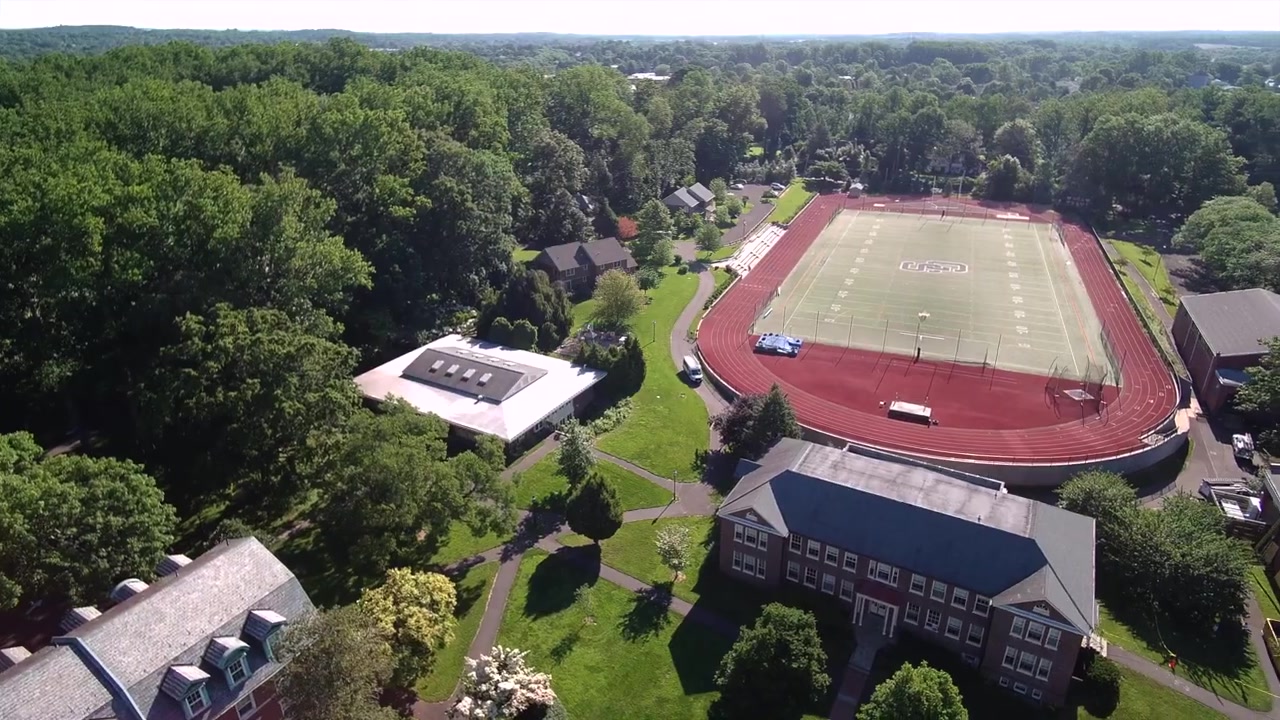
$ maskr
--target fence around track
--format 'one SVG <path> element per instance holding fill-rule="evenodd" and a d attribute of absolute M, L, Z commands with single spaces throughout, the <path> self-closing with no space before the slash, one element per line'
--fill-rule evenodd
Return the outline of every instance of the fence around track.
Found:
<path fill-rule="evenodd" d="M 991 463 L 1052 468 L 1088 464 L 1119 464 L 1132 471 L 1149 457 L 1169 454 L 1186 439 L 1172 429 L 1178 386 L 1129 303 L 1117 303 L 1125 294 L 1096 238 L 1076 224 L 1057 226 L 1077 265 L 1090 300 L 1102 319 L 1105 355 L 1094 375 L 1123 377 L 1129 399 L 1098 414 L 1097 419 L 1016 430 L 999 430 L 957 427 L 919 427 L 826 400 L 818 383 L 801 387 L 782 381 L 802 423 L 810 433 L 893 452 L 905 452 L 939 462 L 984 467 Z M 857 200 L 820 196 L 792 222 L 790 229 L 750 277 L 737 280 L 709 311 L 701 323 L 697 350 L 712 382 L 731 395 L 764 391 L 778 379 L 744 341 L 761 305 L 794 267 L 806 248 L 840 208 L 923 214 L 935 212 L 978 219 L 1053 222 L 1055 214 L 1023 206 L 993 206 L 949 200 L 939 201 L 866 197 Z M 841 381 L 860 382 L 860 378 L 845 378 Z"/>

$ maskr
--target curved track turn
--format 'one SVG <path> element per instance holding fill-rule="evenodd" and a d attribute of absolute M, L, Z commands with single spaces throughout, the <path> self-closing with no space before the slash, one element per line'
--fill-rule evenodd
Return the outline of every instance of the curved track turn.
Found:
<path fill-rule="evenodd" d="M 792 224 L 777 245 L 709 311 L 699 328 L 698 347 L 711 371 L 737 393 L 761 393 L 777 382 L 789 396 L 801 424 L 825 433 L 885 449 L 925 456 L 1002 463 L 1070 463 L 1118 456 L 1147 447 L 1142 438 L 1165 423 L 1177 407 L 1177 391 L 1172 376 L 1136 316 L 1125 293 L 1096 240 L 1088 229 L 1063 220 L 1064 238 L 1099 318 L 1109 326 L 1115 352 L 1125 356 L 1121 397 L 1102 416 L 1019 430 L 974 429 L 947 425 L 929 427 L 890 419 L 882 414 L 860 411 L 822 397 L 835 384 L 864 384 L 868 378 L 815 373 L 813 382 L 797 383 L 784 381 L 772 372 L 744 339 L 750 334 L 756 312 L 793 269 L 838 207 L 912 213 L 936 213 L 939 207 L 919 200 L 900 203 L 884 198 L 849 200 L 840 195 L 818 196 Z M 975 203 L 947 200 L 948 213 L 976 216 L 1015 211 L 1013 206 L 996 209 Z M 1017 206 L 1018 212 L 1045 223 L 1049 218 Z M 981 402 L 983 380 L 975 378 L 974 398 Z"/>

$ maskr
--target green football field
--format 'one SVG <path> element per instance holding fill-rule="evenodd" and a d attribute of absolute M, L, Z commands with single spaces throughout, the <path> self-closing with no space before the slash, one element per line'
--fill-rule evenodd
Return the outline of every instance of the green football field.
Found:
<path fill-rule="evenodd" d="M 845 210 L 821 233 L 779 289 L 771 305 L 759 314 L 754 332 L 782 332 L 813 342 L 914 356 L 918 348 L 922 357 L 1076 379 L 1099 379 L 1103 373 L 1112 385 L 1100 325 L 1067 249 L 1050 226 L 1019 219 L 964 219 L 926 215 Z"/>

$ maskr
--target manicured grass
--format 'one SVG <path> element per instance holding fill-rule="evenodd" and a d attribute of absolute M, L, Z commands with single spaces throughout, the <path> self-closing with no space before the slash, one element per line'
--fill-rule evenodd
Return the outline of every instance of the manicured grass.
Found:
<path fill-rule="evenodd" d="M 454 523 L 445 541 L 428 561 L 428 565 L 437 566 L 448 565 L 473 556 L 502 545 L 508 539 L 493 533 L 488 533 L 481 536 L 474 535 L 464 523 Z"/>
<path fill-rule="evenodd" d="M 733 279 L 733 276 L 727 271 L 722 268 L 711 268 L 717 294 L 723 292 L 723 288 L 727 287 Z M 695 337 L 695 332 L 701 319 L 705 316 L 706 309 L 701 307 L 691 320 L 690 325 L 687 331 L 687 336 L 691 338 Z"/>
<path fill-rule="evenodd" d="M 881 650 L 875 661 L 864 699 L 869 698 L 875 686 L 907 662 L 917 665 L 922 661 L 951 675 L 959 690 L 970 720 L 1005 720 L 1010 717 L 1025 720 L 1063 720 L 1067 718 L 1109 720 L 1223 720 L 1224 715 L 1125 668 L 1120 668 L 1122 679 L 1118 703 L 1113 707 L 1100 707 L 1079 682 L 1071 687 L 1065 707 L 1057 711 L 1035 708 L 980 676 L 976 670 L 963 666 L 957 657 L 942 649 L 924 642 L 913 636 L 903 632 L 898 644 Z"/>
<path fill-rule="evenodd" d="M 775 206 L 768 218 L 768 222 L 789 223 L 816 193 L 807 190 L 801 181 L 792 182 L 779 198 L 774 201 Z"/>
<path fill-rule="evenodd" d="M 655 549 L 655 538 L 659 529 L 673 524 L 689 528 L 693 543 L 686 577 L 673 585 L 673 595 L 695 604 L 701 598 L 698 569 L 705 564 L 710 547 L 710 534 L 714 524 L 713 517 L 682 517 L 624 524 L 614 536 L 601 544 L 601 558 L 603 563 L 648 584 L 654 585 L 669 582 L 673 574 L 660 562 Z M 593 542 L 583 536 L 571 534 L 560 538 L 560 543 L 569 546 L 585 546 Z"/>
<path fill-rule="evenodd" d="M 704 720 L 717 695 L 712 677 L 732 641 L 699 624 L 690 622 L 611 583 L 599 581 L 589 564 L 578 564 L 561 557 L 552 557 L 536 550 L 526 554 L 504 614 L 499 643 L 528 651 L 531 666 L 552 676 L 552 685 L 571 717 L 619 720 Z M 574 605 L 575 590 L 584 584 L 593 586 L 590 624 L 585 610 Z"/>
<path fill-rule="evenodd" d="M 1155 337 L 1158 347 L 1164 355 L 1167 361 L 1175 368 L 1181 367 L 1181 360 L 1176 352 L 1172 349 L 1168 335 L 1164 330 L 1163 323 L 1157 318 L 1148 296 L 1139 285 L 1128 273 L 1124 268 L 1118 268 L 1122 282 L 1130 296 L 1134 298 L 1141 318 L 1151 336 Z"/>
<path fill-rule="evenodd" d="M 592 298 L 588 298 L 574 304 L 572 308 L 573 322 L 571 332 L 575 333 L 592 320 L 595 311 L 596 301 Z"/>
<path fill-rule="evenodd" d="M 517 247 L 513 254 L 514 261 L 518 264 L 525 264 L 535 259 L 542 251 Z"/>
<path fill-rule="evenodd" d="M 699 259 L 705 262 L 715 262 L 727 259 L 736 253 L 741 244 L 735 244 L 733 245 L 725 245 L 710 253 L 699 253 Z"/>
<path fill-rule="evenodd" d="M 464 660 L 484 614 L 491 586 L 498 569 L 498 562 L 487 562 L 470 568 L 455 583 L 458 600 L 454 615 L 457 622 L 453 641 L 437 653 L 433 669 L 415 684 L 415 691 L 423 701 L 436 702 L 448 699 L 453 692 L 465 667 Z"/>
<path fill-rule="evenodd" d="M 1178 305 L 1178 297 L 1167 270 L 1159 253 L 1151 246 L 1118 240 L 1109 240 L 1118 253 L 1144 277 L 1154 290 L 1170 315 L 1176 314 Z"/>
<path fill-rule="evenodd" d="M 1268 577 L 1265 567 L 1259 565 L 1251 567 L 1250 574 L 1254 596 L 1265 618 L 1280 620 L 1280 601 L 1277 597 L 1274 585 Z"/>
<path fill-rule="evenodd" d="M 660 476 L 691 483 L 699 478 L 694 468 L 696 456 L 709 448 L 708 411 L 699 396 L 683 382 L 670 357 L 670 335 L 678 317 L 696 293 L 699 278 L 693 273 L 678 274 L 674 268 L 665 268 L 663 282 L 650 292 L 651 301 L 632 322 L 633 332 L 643 347 L 647 370 L 642 388 L 632 397 L 634 406 L 630 415 L 620 427 L 600 437 L 596 445 L 604 451 L 633 463 Z"/>
<path fill-rule="evenodd" d="M 670 502 L 672 495 L 670 488 L 665 489 L 613 463 L 598 459 L 594 467 L 614 488 L 624 511 L 664 506 Z M 514 490 L 516 505 L 521 508 L 530 508 L 536 498 L 540 507 L 544 507 L 555 496 L 567 491 L 568 482 L 558 471 L 558 451 L 550 454 L 528 469 L 519 474 Z M 560 503 L 554 502 L 557 509 Z"/>
<path fill-rule="evenodd" d="M 1110 642 L 1158 664 L 1163 664 L 1167 658 L 1165 646 L 1179 657 L 1176 674 L 1228 700 L 1258 711 L 1269 711 L 1273 700 L 1267 693 L 1267 681 L 1247 637 L 1225 642 L 1183 638 L 1172 622 L 1161 622 L 1158 628 L 1151 626 L 1149 620 L 1136 616 L 1119 619 L 1105 606 L 1101 609 L 1098 633 Z"/>

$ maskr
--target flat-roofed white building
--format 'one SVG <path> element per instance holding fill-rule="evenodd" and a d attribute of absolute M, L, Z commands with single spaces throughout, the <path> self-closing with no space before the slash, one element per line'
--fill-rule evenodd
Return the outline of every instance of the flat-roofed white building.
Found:
<path fill-rule="evenodd" d="M 392 396 L 401 398 L 423 413 L 438 415 L 461 436 L 471 439 L 481 434 L 492 435 L 514 446 L 556 426 L 583 409 L 590 401 L 592 389 L 607 373 L 556 358 L 451 334 L 394 359 L 355 378 L 365 398 L 381 402 Z"/>

